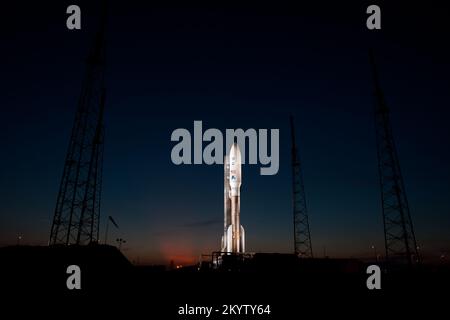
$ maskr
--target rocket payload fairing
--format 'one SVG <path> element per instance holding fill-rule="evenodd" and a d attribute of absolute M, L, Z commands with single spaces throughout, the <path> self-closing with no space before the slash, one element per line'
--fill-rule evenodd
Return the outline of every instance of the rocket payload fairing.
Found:
<path fill-rule="evenodd" d="M 241 176 L 241 155 L 239 147 L 237 143 L 233 143 L 228 156 L 225 156 L 224 161 L 224 234 L 222 238 L 222 252 L 235 253 L 241 253 L 245 252 L 245 234 L 244 229 L 240 223 L 240 198 Z"/>

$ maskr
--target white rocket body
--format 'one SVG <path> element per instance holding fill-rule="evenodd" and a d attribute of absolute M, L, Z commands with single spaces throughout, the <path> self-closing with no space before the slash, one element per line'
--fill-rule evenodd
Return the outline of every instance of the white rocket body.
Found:
<path fill-rule="evenodd" d="M 237 143 L 234 143 L 231 148 L 228 156 L 225 156 L 224 167 L 224 235 L 222 238 L 222 252 L 235 253 L 241 253 L 245 252 L 245 233 L 244 229 L 240 223 L 240 198 L 241 176 L 241 155 L 239 147 Z"/>

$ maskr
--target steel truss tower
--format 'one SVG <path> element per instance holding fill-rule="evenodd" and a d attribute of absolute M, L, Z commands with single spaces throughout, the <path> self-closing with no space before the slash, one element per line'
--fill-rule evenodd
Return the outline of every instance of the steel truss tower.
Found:
<path fill-rule="evenodd" d="M 294 121 L 292 115 L 290 118 L 292 149 L 292 165 L 293 187 L 293 209 L 294 231 L 294 246 L 295 254 L 301 257 L 313 258 L 313 254 L 310 231 L 306 201 L 301 165 L 296 144 L 295 136 Z"/>
<path fill-rule="evenodd" d="M 392 133 L 389 116 L 389 110 L 386 104 L 380 85 L 372 51 L 369 55 L 371 65 L 374 85 L 375 105 L 375 122 L 379 177 L 381 192 L 382 210 L 384 226 L 385 246 L 386 261 L 391 264 L 391 262 L 412 264 L 419 261 L 419 254 L 407 199 L 403 180 L 400 169 L 399 161 Z"/>
<path fill-rule="evenodd" d="M 58 194 L 50 236 L 49 245 L 69 245 L 73 244 L 81 245 L 99 242 L 100 208 L 102 176 L 104 131 L 103 118 L 105 102 L 104 72 L 105 62 L 105 47 L 106 5 L 102 11 L 102 18 L 100 22 L 100 27 L 86 62 L 86 69 L 85 78 L 82 87 L 64 166 L 63 174 Z"/>

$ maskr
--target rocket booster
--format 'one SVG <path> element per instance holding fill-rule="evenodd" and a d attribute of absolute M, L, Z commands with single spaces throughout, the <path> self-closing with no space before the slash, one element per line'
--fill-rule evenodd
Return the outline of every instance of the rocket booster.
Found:
<path fill-rule="evenodd" d="M 224 235 L 222 238 L 222 252 L 240 253 L 245 251 L 245 234 L 244 229 L 240 223 L 240 198 L 241 176 L 241 155 L 239 147 L 237 143 L 234 143 L 231 148 L 228 156 L 225 156 L 224 167 Z"/>

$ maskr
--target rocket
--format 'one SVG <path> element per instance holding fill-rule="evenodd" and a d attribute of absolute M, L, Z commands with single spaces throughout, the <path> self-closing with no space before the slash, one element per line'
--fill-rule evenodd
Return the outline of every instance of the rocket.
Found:
<path fill-rule="evenodd" d="M 242 180 L 241 179 L 241 155 L 239 147 L 237 143 L 232 144 L 229 154 L 224 157 L 224 234 L 222 238 L 222 252 L 233 253 L 241 253 L 245 252 L 245 234 L 244 229 L 240 223 L 240 189 Z"/>

